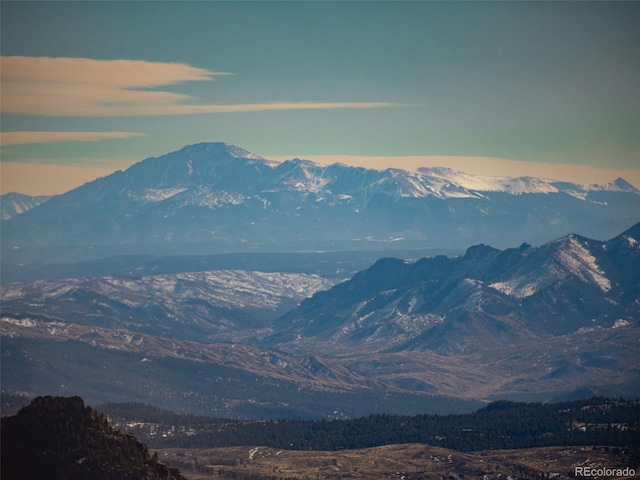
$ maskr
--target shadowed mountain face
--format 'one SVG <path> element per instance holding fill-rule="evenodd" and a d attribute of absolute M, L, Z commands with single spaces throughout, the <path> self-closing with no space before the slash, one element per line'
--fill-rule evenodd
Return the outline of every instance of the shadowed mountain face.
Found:
<path fill-rule="evenodd" d="M 463 248 L 480 242 L 502 247 L 527 242 L 542 243 L 573 231 L 595 238 L 607 238 L 640 220 L 640 192 L 620 178 L 608 185 L 585 187 L 573 184 L 530 178 L 505 179 L 473 176 L 441 168 L 410 172 L 394 169 L 380 171 L 335 164 L 326 167 L 298 159 L 276 164 L 229 144 L 203 143 L 138 163 L 123 172 L 117 172 L 56 197 L 3 223 L 2 235 L 4 261 L 28 262 L 36 259 L 47 260 L 64 254 L 66 258 L 96 257 L 119 253 L 215 253 L 223 251 L 268 251 L 425 248 Z"/>
<path fill-rule="evenodd" d="M 464 256 L 426 258 L 413 263 L 391 258 L 382 259 L 368 269 L 327 291 L 319 292 L 280 319 L 274 335 L 267 340 L 284 348 L 295 346 L 308 351 L 339 352 L 347 348 L 351 351 L 425 351 L 451 354 L 476 352 L 509 344 L 526 344 L 549 335 L 554 337 L 596 329 L 610 329 L 637 323 L 640 313 L 638 302 L 640 291 L 640 223 L 611 241 L 600 242 L 572 234 L 536 248 L 525 243 L 517 248 L 502 251 L 482 245 L 469 248 Z"/>
<path fill-rule="evenodd" d="M 133 435 L 125 435 L 109 424 L 104 416 L 85 406 L 81 397 L 38 397 L 15 416 L 2 418 L 2 478 L 6 480 L 30 480 L 59 479 L 78 480 L 91 478 L 97 480 L 186 480 L 179 472 L 159 462 L 156 455 L 152 456 L 145 445 L 137 440 Z"/>

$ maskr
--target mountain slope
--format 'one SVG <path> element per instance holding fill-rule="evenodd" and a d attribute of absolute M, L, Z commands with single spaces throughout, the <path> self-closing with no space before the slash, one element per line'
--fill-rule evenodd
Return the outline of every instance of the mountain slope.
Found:
<path fill-rule="evenodd" d="M 573 231 L 596 238 L 607 238 L 640 220 L 640 192 L 620 178 L 609 185 L 589 186 L 531 178 L 497 178 L 473 176 L 442 168 L 410 172 L 396 169 L 374 170 L 340 165 L 321 166 L 306 160 L 295 159 L 276 164 L 233 145 L 203 142 L 160 157 L 146 159 L 123 171 L 95 180 L 4 222 L 2 232 L 3 258 L 25 264 L 39 258 L 46 261 L 62 253 L 72 260 L 80 255 L 105 256 L 105 252 L 175 254 L 232 251 L 295 251 L 387 248 L 463 248 L 479 241 L 502 247 L 527 241 L 544 242 Z"/>
<path fill-rule="evenodd" d="M 411 263 L 389 258 L 378 261 L 375 265 L 327 291 L 317 293 L 278 321 L 275 334 L 267 340 L 267 344 L 294 349 L 329 352 L 350 351 L 430 351 L 448 354 L 476 352 L 487 348 L 499 348 L 503 343 L 522 344 L 537 338 L 570 334 L 582 329 L 609 328 L 629 324 L 636 326 L 640 315 L 638 296 L 640 289 L 640 223 L 608 242 L 590 240 L 574 234 L 538 247 L 527 245 L 502 251 L 481 245 L 469 248 L 464 256 L 453 258 L 443 257 L 427 258 Z"/>
<path fill-rule="evenodd" d="M 113 276 L 71 278 L 7 284 L 0 291 L 3 316 L 16 319 L 27 318 L 53 322 L 72 322 L 85 325 L 112 328 L 126 328 L 135 332 L 144 332 L 169 338 L 205 341 L 238 340 L 244 331 L 265 328 L 271 320 L 292 308 L 316 291 L 326 289 L 337 282 L 314 275 L 275 272 L 269 273 L 238 270 L 216 270 L 125 278 Z"/>
<path fill-rule="evenodd" d="M 195 272 L 124 279 L 113 277 L 49 280 L 3 285 L 2 346 L 2 386 L 9 391 L 64 394 L 71 389 L 94 402 L 142 400 L 176 409 L 256 418 L 273 415 L 322 416 L 360 415 L 377 411 L 396 412 L 432 411 L 455 400 L 472 401 L 502 398 L 543 401 L 597 394 L 637 396 L 640 391 L 640 360 L 637 347 L 640 337 L 640 224 L 605 242 L 569 235 L 537 247 L 526 244 L 505 251 L 478 244 L 459 257 L 438 256 L 411 262 L 387 257 L 330 290 L 320 291 L 280 318 L 273 319 L 281 297 L 296 298 L 298 285 L 310 293 L 324 284 L 317 277 L 294 274 L 251 274 L 237 271 Z"/>
<path fill-rule="evenodd" d="M 431 395 L 383 384 L 375 379 L 358 374 L 338 361 L 317 356 L 295 356 L 240 344 L 207 344 L 169 339 L 118 329 L 107 329 L 60 322 L 43 322 L 35 320 L 12 321 L 4 317 L 2 327 L 2 386 L 4 392 L 26 392 L 30 395 L 54 394 L 59 395 L 80 394 L 93 403 L 140 401 L 176 411 L 235 418 L 329 418 L 358 416 L 379 411 L 391 411 L 401 413 L 468 411 L 479 406 L 477 401 Z"/>
<path fill-rule="evenodd" d="M 1 217 L 2 220 L 7 220 L 13 217 L 21 214 L 45 202 L 51 198 L 50 196 L 31 196 L 13 192 L 0 196 L 0 203 L 2 212 Z"/>

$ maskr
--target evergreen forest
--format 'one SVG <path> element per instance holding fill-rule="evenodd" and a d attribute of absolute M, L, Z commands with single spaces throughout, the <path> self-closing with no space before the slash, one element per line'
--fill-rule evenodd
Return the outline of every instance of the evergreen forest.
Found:
<path fill-rule="evenodd" d="M 610 447 L 640 447 L 640 401 L 595 397 L 583 400 L 550 404 L 503 401 L 494 402 L 475 412 L 466 414 L 404 416 L 400 415 L 377 414 L 355 419 L 337 420 L 273 420 L 251 421 L 231 420 L 192 415 L 182 415 L 137 403 L 106 404 L 97 408 L 122 429 L 133 433 L 154 448 L 208 448 L 247 445 L 256 445 L 295 450 L 334 450 L 366 448 L 393 444 L 422 443 L 465 452 L 483 450 L 578 445 L 606 445 Z"/>

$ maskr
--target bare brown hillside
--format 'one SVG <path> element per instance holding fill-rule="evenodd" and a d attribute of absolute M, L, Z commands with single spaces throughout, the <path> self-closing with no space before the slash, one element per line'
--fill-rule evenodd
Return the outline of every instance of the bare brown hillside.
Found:
<path fill-rule="evenodd" d="M 436 479 L 475 479 L 492 480 L 513 478 L 524 479 L 555 478 L 560 480 L 574 478 L 575 466 L 590 466 L 594 468 L 631 468 L 640 473 L 640 467 L 632 463 L 630 452 L 606 447 L 557 447 L 465 453 L 419 444 L 385 446 L 367 449 L 334 451 L 293 451 L 251 446 L 213 449 L 165 449 L 158 452 L 159 458 L 168 464 L 179 467 L 189 480 L 202 480 L 215 478 L 326 479 L 355 479 L 362 480 L 395 479 Z"/>

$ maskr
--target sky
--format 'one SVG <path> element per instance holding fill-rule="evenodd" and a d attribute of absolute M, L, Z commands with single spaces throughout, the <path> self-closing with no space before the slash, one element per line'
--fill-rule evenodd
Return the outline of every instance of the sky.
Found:
<path fill-rule="evenodd" d="M 607 183 L 620 176 L 640 188 L 640 2 L 584 2 L 260 1 L 107 2 L 91 1 L 14 2 L 0 1 L 0 143 L 0 183 L 2 194 L 15 191 L 32 195 L 58 194 L 146 158 L 158 156 L 195 143 L 217 141 L 231 143 L 269 159 L 305 158 L 328 164 L 337 161 L 374 168 L 444 166 L 482 175 L 529 175 L 581 183 Z"/>

